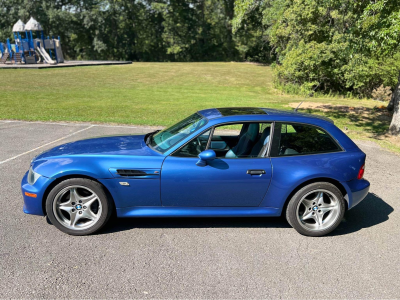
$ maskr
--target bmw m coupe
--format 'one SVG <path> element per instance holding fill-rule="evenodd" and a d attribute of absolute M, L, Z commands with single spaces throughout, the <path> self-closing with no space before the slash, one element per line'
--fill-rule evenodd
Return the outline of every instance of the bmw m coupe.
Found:
<path fill-rule="evenodd" d="M 346 210 L 353 208 L 368 195 L 369 182 L 363 178 L 366 156 L 330 119 L 315 115 L 261 108 L 235 108 L 202 109 L 169 128 L 144 135 L 132 135 L 91 138 L 61 145 L 42 153 L 32 160 L 29 170 L 22 179 L 23 209 L 26 214 L 47 215 L 52 224 L 62 231 L 72 235 L 85 235 L 94 233 L 102 228 L 113 214 L 120 217 L 262 217 L 285 216 L 289 224 L 302 235 L 321 236 L 329 233 L 336 228 L 341 221 Z"/>

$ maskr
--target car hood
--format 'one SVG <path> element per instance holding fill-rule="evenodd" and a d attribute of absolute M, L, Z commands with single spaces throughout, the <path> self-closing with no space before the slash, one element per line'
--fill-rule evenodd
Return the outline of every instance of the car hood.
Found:
<path fill-rule="evenodd" d="M 123 136 L 112 136 L 100 137 L 76 141 L 58 146 L 44 152 L 37 156 L 35 160 L 45 159 L 51 157 L 59 156 L 82 155 L 118 155 L 141 156 L 156 156 L 160 154 L 147 146 L 144 139 L 145 135 L 125 135 Z"/>

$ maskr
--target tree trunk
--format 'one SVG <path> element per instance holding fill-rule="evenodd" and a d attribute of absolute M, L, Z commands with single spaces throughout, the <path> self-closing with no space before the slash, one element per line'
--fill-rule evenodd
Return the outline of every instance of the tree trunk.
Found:
<path fill-rule="evenodd" d="M 390 101 L 387 107 L 387 111 L 389 112 L 393 112 L 394 106 L 394 99 L 393 95 L 394 95 L 393 93 Z M 399 84 L 399 82 L 396 86 L 396 90 L 397 88 L 397 87 Z"/>
<path fill-rule="evenodd" d="M 226 24 L 227 43 L 228 53 L 229 57 L 227 58 L 230 60 L 234 60 L 236 59 L 234 50 L 235 48 L 235 44 L 233 40 L 232 26 L 232 22 L 234 15 L 234 5 L 235 1 L 233 0 L 224 0 L 223 2 L 225 14 L 225 16 L 227 16 L 229 20 Z"/>
<path fill-rule="evenodd" d="M 388 111 L 390 108 L 391 105 L 393 110 L 393 115 L 391 123 L 389 129 L 390 134 L 395 135 L 400 135 L 400 72 L 398 82 L 392 95 L 392 97 L 390 103 L 388 107 Z"/>

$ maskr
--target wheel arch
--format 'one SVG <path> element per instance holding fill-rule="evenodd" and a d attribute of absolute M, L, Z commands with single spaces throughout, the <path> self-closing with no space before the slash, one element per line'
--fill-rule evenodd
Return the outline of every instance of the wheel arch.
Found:
<path fill-rule="evenodd" d="M 60 177 L 56 178 L 46 189 L 43 195 L 42 202 L 42 206 L 43 214 L 47 216 L 46 209 L 46 202 L 48 195 L 50 192 L 56 185 L 65 180 L 75 178 L 80 178 L 92 180 L 100 184 L 103 188 L 107 196 L 111 201 L 113 206 L 113 209 L 114 213 L 116 209 L 115 206 L 115 202 L 113 197 L 107 187 L 98 180 L 95 178 L 90 176 L 79 174 L 70 174 Z"/>
<path fill-rule="evenodd" d="M 330 183 L 334 185 L 339 189 L 343 196 L 343 197 L 346 201 L 345 202 L 346 210 L 348 210 L 349 200 L 345 197 L 348 193 L 345 187 L 338 181 L 334 179 L 327 177 L 320 177 L 316 178 L 310 179 L 300 184 L 295 188 L 291 192 L 286 199 L 282 209 L 281 215 L 283 215 L 286 213 L 286 209 L 288 204 L 290 200 L 294 195 L 294 194 L 302 188 L 310 184 L 317 182 L 326 182 Z"/>

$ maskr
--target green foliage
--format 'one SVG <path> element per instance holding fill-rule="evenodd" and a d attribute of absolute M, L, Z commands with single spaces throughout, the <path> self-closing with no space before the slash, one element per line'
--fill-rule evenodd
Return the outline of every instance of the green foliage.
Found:
<path fill-rule="evenodd" d="M 257 20 L 252 24 L 262 24 L 257 27 L 263 29 L 263 38 L 269 42 L 277 57 L 277 62 L 274 66 L 276 81 L 280 87 L 285 86 L 291 86 L 287 89 L 307 93 L 317 87 L 321 91 L 327 93 L 339 93 L 345 95 L 370 96 L 373 89 L 381 85 L 392 86 L 396 85 L 400 62 L 399 46 L 400 40 L 400 9 L 399 2 L 394 0 L 362 1 L 341 0 L 236 0 L 236 17 L 234 21 L 234 29 L 238 30 L 249 23 L 249 16 L 257 15 Z M 262 11 L 256 15 L 256 11 Z"/>
<path fill-rule="evenodd" d="M 41 0 L 0 0 L 0 41 L 4 42 L 8 38 L 12 38 L 12 26 L 20 18 L 25 22 L 33 15 L 42 25 L 47 34 L 61 37 L 63 49 L 67 58 L 90 59 L 106 59 L 148 61 L 198 61 L 221 60 L 234 60 L 239 57 L 232 34 L 231 21 L 233 17 L 234 0 L 157 0 L 87 0 L 83 1 L 73 0 Z"/>
<path fill-rule="evenodd" d="M 235 0 L 235 17 L 233 20 L 233 26 L 234 38 L 236 42 L 236 47 L 240 54 L 240 57 L 244 60 L 252 62 L 257 62 L 270 63 L 274 61 L 275 57 L 274 53 L 265 33 L 267 27 L 263 25 L 262 18 L 263 12 L 261 3 L 259 1 L 251 0 Z"/>
<path fill-rule="evenodd" d="M 360 42 L 360 45 L 364 46 L 363 51 L 367 50 L 372 54 L 379 54 L 392 56 L 393 52 L 399 51 L 400 33 L 400 12 L 399 1 L 391 0 L 377 0 L 375 1 L 370 1 L 361 16 L 361 17 L 357 23 L 360 34 L 359 38 Z"/>
<path fill-rule="evenodd" d="M 162 3 L 153 3 L 152 8 L 159 12 L 163 20 L 162 25 L 163 29 L 162 36 L 167 53 L 172 59 L 180 61 L 216 61 L 233 60 L 237 58 L 237 52 L 232 38 L 231 21 L 233 17 L 233 0 L 216 1 L 204 0 L 196 0 L 192 1 L 180 0 L 175 0 Z"/>

